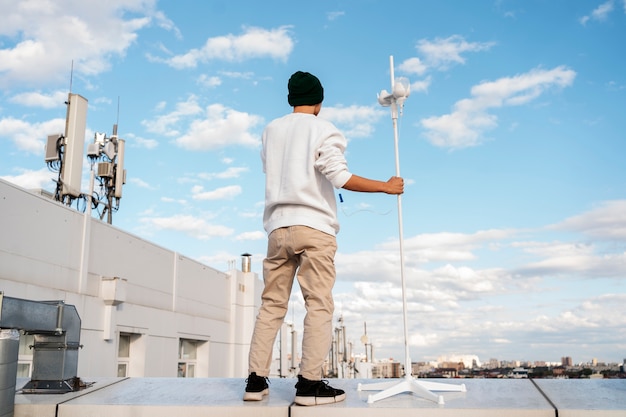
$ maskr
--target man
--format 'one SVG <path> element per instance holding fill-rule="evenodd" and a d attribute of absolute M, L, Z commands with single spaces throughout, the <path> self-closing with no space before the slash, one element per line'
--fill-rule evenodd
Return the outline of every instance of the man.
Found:
<path fill-rule="evenodd" d="M 267 255 L 263 263 L 264 291 L 251 342 L 249 357 L 249 375 L 244 396 L 245 401 L 258 401 L 270 393 L 267 383 L 275 338 L 286 314 L 294 277 L 297 276 L 305 302 L 306 312 L 302 344 L 302 355 L 296 390 L 295 403 L 301 405 L 326 404 L 345 400 L 345 391 L 330 386 L 322 378 L 322 368 L 332 342 L 332 321 L 334 308 L 332 290 L 335 280 L 334 258 L 336 250 L 336 234 L 339 230 L 335 194 L 335 187 L 361 192 L 403 193 L 404 183 L 402 178 L 392 177 L 386 182 L 360 177 L 349 172 L 344 154 L 347 144 L 345 137 L 331 122 L 316 117 L 322 108 L 323 88 L 318 78 L 307 72 L 298 71 L 291 76 L 288 83 L 288 101 L 294 112 L 270 122 L 263 133 L 261 155 L 266 176 L 264 221 L 264 227 L 269 237 Z"/>

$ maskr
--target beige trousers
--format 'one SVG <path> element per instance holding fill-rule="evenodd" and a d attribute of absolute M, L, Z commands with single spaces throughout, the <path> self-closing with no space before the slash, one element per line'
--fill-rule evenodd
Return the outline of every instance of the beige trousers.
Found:
<path fill-rule="evenodd" d="M 335 236 L 304 226 L 291 226 L 274 230 L 269 236 L 267 256 L 263 263 L 264 289 L 262 295 L 262 303 L 256 321 L 251 343 L 249 357 L 249 373 L 255 372 L 260 376 L 269 376 L 274 342 L 288 309 L 288 304 L 294 279 L 296 275 L 305 301 L 306 312 L 302 342 L 302 356 L 300 366 L 300 375 L 309 380 L 320 380 L 322 376 L 322 367 L 332 344 L 332 321 L 334 309 L 332 290 L 335 280 L 335 272 L 334 259 L 337 247 Z"/>

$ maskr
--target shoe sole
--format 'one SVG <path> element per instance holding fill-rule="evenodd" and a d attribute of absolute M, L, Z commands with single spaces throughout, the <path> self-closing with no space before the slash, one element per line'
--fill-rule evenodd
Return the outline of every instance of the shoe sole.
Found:
<path fill-rule="evenodd" d="M 258 392 L 245 392 L 243 398 L 244 401 L 261 401 L 265 395 L 269 395 L 269 388 L 267 388 L 262 391 Z"/>
<path fill-rule="evenodd" d="M 295 396 L 295 403 L 302 406 L 310 406 L 328 404 L 340 402 L 346 399 L 346 393 L 340 395 L 332 397 L 326 397 L 304 396 Z"/>

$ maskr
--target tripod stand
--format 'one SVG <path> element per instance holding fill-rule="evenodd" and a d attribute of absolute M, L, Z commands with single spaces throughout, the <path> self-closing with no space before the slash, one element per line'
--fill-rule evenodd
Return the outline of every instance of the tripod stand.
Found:
<path fill-rule="evenodd" d="M 381 392 L 368 396 L 368 404 L 404 392 L 412 392 L 418 396 L 444 405 L 443 397 L 430 391 L 443 391 L 466 392 L 465 384 L 457 385 L 415 380 L 412 376 L 412 364 L 409 356 L 406 287 L 404 269 L 402 210 L 402 202 L 400 193 L 397 197 L 399 232 L 400 264 L 401 272 L 403 315 L 405 359 L 405 375 L 402 381 L 398 382 L 393 381 L 369 384 L 358 384 L 357 391 L 382 390 Z M 378 98 L 379 104 L 391 107 L 394 135 L 396 176 L 400 177 L 397 119 L 398 121 L 398 107 L 402 108 L 404 103 L 410 92 L 410 85 L 405 78 L 396 80 L 394 76 L 393 55 L 390 59 L 391 80 L 392 92 L 390 93 L 383 89 Z"/>

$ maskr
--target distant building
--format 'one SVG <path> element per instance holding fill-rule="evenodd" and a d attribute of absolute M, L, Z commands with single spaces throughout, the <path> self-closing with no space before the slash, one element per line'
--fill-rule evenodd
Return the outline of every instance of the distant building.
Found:
<path fill-rule="evenodd" d="M 425 375 L 426 375 L 434 371 L 435 367 L 430 363 L 426 362 L 416 362 L 412 363 L 412 375 L 416 376 Z"/>
<path fill-rule="evenodd" d="M 509 375 L 510 378 L 520 379 L 524 378 L 528 378 L 529 373 L 527 369 L 523 368 L 519 367 L 521 368 L 516 368 L 511 371 Z"/>
<path fill-rule="evenodd" d="M 566 367 L 570 367 L 573 366 L 573 362 L 571 357 L 567 356 L 561 358 L 561 365 Z"/>
<path fill-rule="evenodd" d="M 494 358 L 491 358 L 485 365 L 486 368 L 489 369 L 493 369 L 500 368 L 501 365 L 499 360 Z"/>
<path fill-rule="evenodd" d="M 372 364 L 372 378 L 399 378 L 403 376 L 402 364 L 398 362 L 392 361 L 380 361 Z"/>
<path fill-rule="evenodd" d="M 466 368 L 463 362 L 453 363 L 455 362 L 442 362 L 439 366 L 435 371 L 436 373 L 446 377 L 455 378 L 459 376 L 459 372 Z"/>
<path fill-rule="evenodd" d="M 479 358 L 475 355 L 445 355 L 438 357 L 437 363 L 451 362 L 456 363 L 463 362 L 465 368 L 471 369 L 476 367 L 480 367 L 480 362 Z"/>

